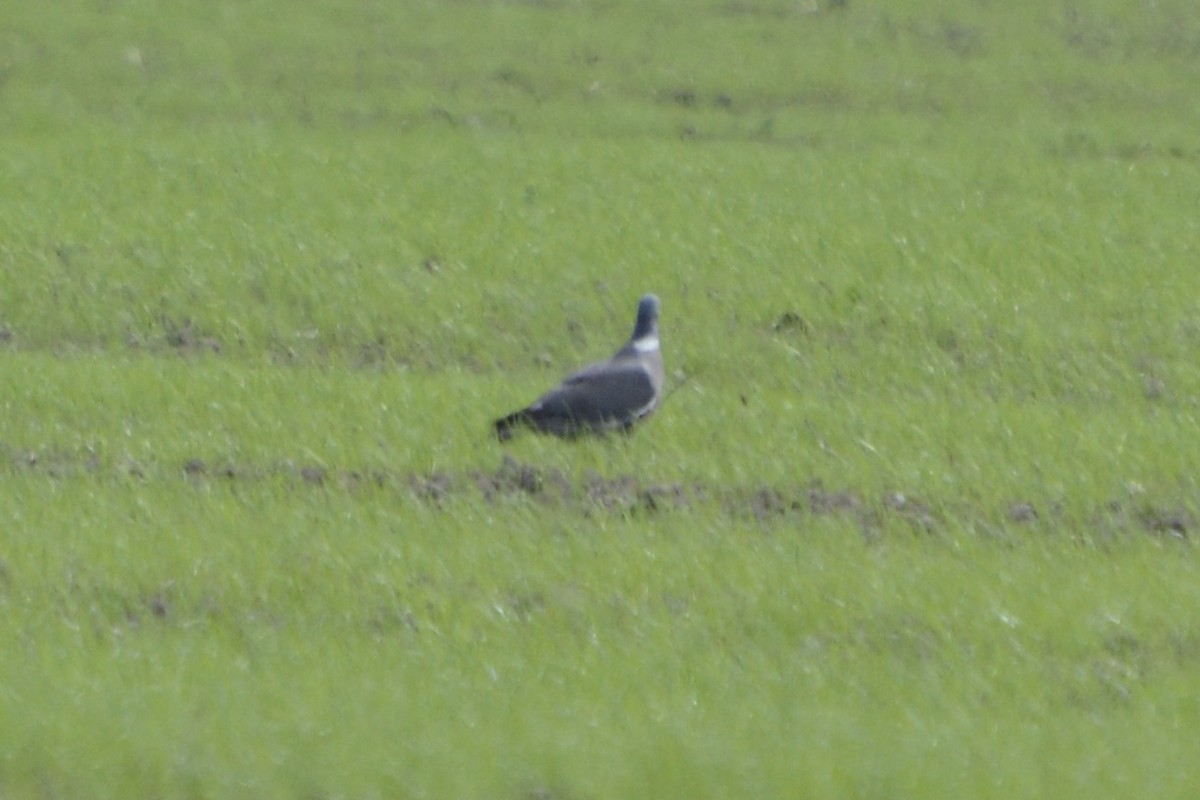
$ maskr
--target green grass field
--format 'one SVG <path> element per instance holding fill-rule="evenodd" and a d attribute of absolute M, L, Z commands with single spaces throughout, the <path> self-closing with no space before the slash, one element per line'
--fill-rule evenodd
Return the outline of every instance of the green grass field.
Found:
<path fill-rule="evenodd" d="M 1193 798 L 1200 789 L 1200 262 L 1200 13 L 1189 0 L 989 3 L 746 0 L 563 2 L 64 2 L 7 7 L 0 36 L 0 798 L 199 798 Z M 673 389 L 658 414 L 628 437 L 570 443 L 527 436 L 501 447 L 489 423 L 627 338 L 639 294 L 661 296 L 664 352 Z"/>

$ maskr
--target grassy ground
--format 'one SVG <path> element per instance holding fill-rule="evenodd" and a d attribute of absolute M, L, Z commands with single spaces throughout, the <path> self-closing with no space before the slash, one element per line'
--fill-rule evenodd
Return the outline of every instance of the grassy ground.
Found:
<path fill-rule="evenodd" d="M 1195 549 L 1200 326 L 1200 134 L 1200 16 L 1188 2 L 996 4 L 819 2 L 487 3 L 70 3 L 7 9 L 0 37 L 0 789 L 3 797 L 1191 797 L 1200 783 L 1200 583 Z M 661 295 L 664 351 L 675 388 L 657 416 L 628 438 L 567 444 L 528 437 L 501 448 L 488 425 L 581 363 L 605 356 L 629 334 L 638 295 Z"/>

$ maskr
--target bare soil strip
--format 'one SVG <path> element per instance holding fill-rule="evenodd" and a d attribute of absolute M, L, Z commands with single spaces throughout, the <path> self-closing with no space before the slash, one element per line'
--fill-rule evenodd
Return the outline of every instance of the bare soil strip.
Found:
<path fill-rule="evenodd" d="M 556 467 L 524 463 L 506 454 L 495 470 L 412 472 L 377 469 L 343 469 L 285 461 L 267 465 L 210 462 L 193 457 L 164 476 L 178 475 L 195 486 L 223 482 L 281 481 L 297 489 L 355 493 L 373 489 L 392 489 L 434 508 L 447 508 L 457 500 L 479 500 L 492 505 L 530 503 L 589 516 L 598 513 L 645 515 L 714 508 L 729 516 L 765 523 L 833 516 L 853 521 L 867 539 L 874 539 L 892 522 L 899 521 L 918 533 L 934 533 L 952 523 L 970 526 L 985 533 L 1025 527 L 1059 530 L 1094 541 L 1103 541 L 1123 533 L 1139 531 L 1175 539 L 1187 539 L 1198 522 L 1185 505 L 1160 506 L 1131 499 L 1113 500 L 1083 515 L 1068 515 L 1061 505 L 1043 509 L 1026 500 L 1015 500 L 997 512 L 962 504 L 959 508 L 936 507 L 903 491 L 889 491 L 878 497 L 851 488 L 830 489 L 819 478 L 799 486 L 743 486 L 693 482 L 657 483 L 629 474 L 608 477 L 592 471 L 575 480 Z M 8 449 L 5 460 L 14 472 L 39 473 L 57 481 L 88 474 L 147 480 L 155 470 L 132 462 L 106 466 L 96 454 L 16 452 Z"/>

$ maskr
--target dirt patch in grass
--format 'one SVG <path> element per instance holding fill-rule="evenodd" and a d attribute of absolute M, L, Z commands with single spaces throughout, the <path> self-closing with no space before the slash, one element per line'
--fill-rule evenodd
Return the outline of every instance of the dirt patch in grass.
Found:
<path fill-rule="evenodd" d="M 420 472 L 338 468 L 316 463 L 279 462 L 263 465 L 189 458 L 171 469 L 126 460 L 110 463 L 92 451 L 39 453 L 6 448 L 0 454 L 10 472 L 39 473 L 52 480 L 105 476 L 136 481 L 178 478 L 197 486 L 215 483 L 277 481 L 297 490 L 342 492 L 391 491 L 432 507 L 445 508 L 454 502 L 479 500 L 492 505 L 523 503 L 575 511 L 581 515 L 612 514 L 647 516 L 711 509 L 728 517 L 772 525 L 822 517 L 842 518 L 853 522 L 868 540 L 899 521 L 916 533 L 933 534 L 950 525 L 978 527 L 982 531 L 1037 527 L 1076 534 L 1089 541 L 1104 542 L 1135 531 L 1171 539 L 1188 539 L 1199 521 L 1184 503 L 1159 505 L 1126 499 L 1108 501 L 1094 511 L 1069 516 L 1061 504 L 1041 509 L 1028 500 L 1016 500 L 995 511 L 968 506 L 943 508 L 903 490 L 874 495 L 851 487 L 828 488 L 819 478 L 799 486 L 732 485 L 704 482 L 656 482 L 630 473 L 608 476 L 592 471 L 573 477 L 558 468 L 523 462 L 505 454 L 495 469 Z"/>

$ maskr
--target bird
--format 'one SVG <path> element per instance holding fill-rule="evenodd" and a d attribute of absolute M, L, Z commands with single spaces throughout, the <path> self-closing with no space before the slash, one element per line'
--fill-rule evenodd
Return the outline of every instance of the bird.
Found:
<path fill-rule="evenodd" d="M 661 303 L 655 294 L 646 294 L 640 298 L 635 326 L 630 340 L 608 360 L 589 365 L 566 377 L 560 385 L 548 391 L 528 406 L 495 421 L 495 432 L 500 441 L 507 441 L 522 427 L 567 439 L 585 434 L 602 434 L 616 430 L 627 431 L 636 423 L 654 412 L 662 399 L 664 370 L 660 347 L 658 322 Z"/>

